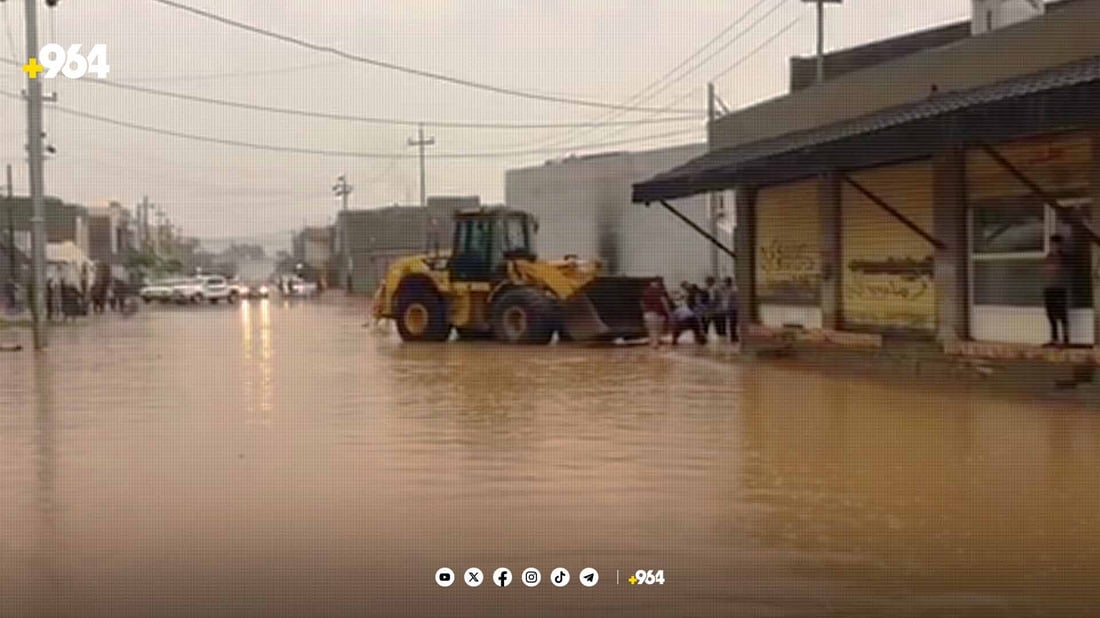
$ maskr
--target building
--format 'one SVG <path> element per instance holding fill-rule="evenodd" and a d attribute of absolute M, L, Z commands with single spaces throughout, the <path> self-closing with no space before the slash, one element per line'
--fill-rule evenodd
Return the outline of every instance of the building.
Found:
<path fill-rule="evenodd" d="M 407 206 L 394 206 L 372 209 L 340 211 L 335 229 L 334 258 L 338 263 L 337 270 L 340 283 L 351 292 L 372 294 L 395 259 L 412 254 L 439 251 L 449 251 L 453 227 L 452 214 L 458 210 L 481 207 L 478 196 L 441 197 L 429 197 L 425 207 Z M 345 253 L 343 241 L 345 234 L 349 251 Z"/>
<path fill-rule="evenodd" d="M 644 152 L 616 152 L 551 161 L 539 166 L 510 170 L 506 174 L 506 202 L 509 206 L 529 212 L 539 219 L 537 250 L 544 259 L 557 259 L 570 254 L 583 258 L 599 258 L 608 274 L 635 276 L 662 275 L 670 282 L 699 281 L 709 274 L 732 274 L 733 263 L 723 253 L 719 259 L 712 247 L 699 243 L 696 233 L 663 208 L 657 207 L 639 212 L 631 205 L 631 186 L 659 172 L 705 154 L 706 145 L 697 144 Z M 674 201 L 675 208 L 700 228 L 710 229 L 706 196 L 697 195 Z M 718 231 L 724 244 L 731 245 L 730 231 Z"/>
<path fill-rule="evenodd" d="M 48 243 L 59 243 L 70 241 L 86 253 L 89 247 L 88 228 L 88 213 L 85 207 L 73 204 L 67 204 L 57 198 L 45 196 L 44 201 L 46 219 L 47 239 Z M 4 226 L 10 224 L 13 229 L 16 247 L 29 255 L 31 243 L 31 221 L 33 208 L 30 197 L 16 197 L 4 200 Z"/>
<path fill-rule="evenodd" d="M 312 227 L 308 226 L 294 236 L 293 243 L 293 254 L 295 259 L 304 264 L 308 264 L 314 272 L 327 275 L 331 265 L 334 243 L 333 226 Z"/>
<path fill-rule="evenodd" d="M 137 249 L 137 237 L 130 212 L 117 202 L 111 202 L 108 206 L 88 208 L 88 257 L 94 261 L 114 265 L 125 265 L 131 256 Z"/>
<path fill-rule="evenodd" d="M 948 354 L 1000 358 L 1033 358 L 1074 363 L 1100 364 L 1097 340 L 1100 208 L 1092 206 L 1100 195 L 1100 45 L 1100 0 L 1071 0 L 1039 17 L 838 74 L 834 78 L 715 120 L 709 128 L 710 150 L 704 155 L 634 186 L 634 201 L 652 203 L 720 190 L 736 190 L 739 304 L 753 334 L 768 338 L 790 325 L 801 326 L 817 340 L 879 347 L 893 340 L 927 341 Z M 1077 350 L 1046 350 L 1037 346 L 1050 338 L 1043 306 L 1043 262 L 1049 251 L 1049 235 L 1056 230 L 1068 239 L 1073 283 L 1070 331 Z"/>

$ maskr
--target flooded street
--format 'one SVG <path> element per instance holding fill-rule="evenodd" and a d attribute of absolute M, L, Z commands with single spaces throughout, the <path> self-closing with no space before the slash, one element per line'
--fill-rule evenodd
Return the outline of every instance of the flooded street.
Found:
<path fill-rule="evenodd" d="M 860 379 L 831 377 L 774 365 L 726 363 L 690 353 L 560 346 L 529 348 L 481 344 L 402 345 L 396 337 L 364 329 L 365 311 L 334 298 L 319 303 L 250 302 L 237 307 L 151 308 L 128 320 L 112 315 L 53 330 L 50 352 L 37 358 L 29 351 L 0 355 L 0 616 L 489 615 L 496 610 L 530 615 L 959 616 L 1087 615 L 1100 603 L 1100 414 L 1074 404 L 1000 399 L 945 387 L 903 389 Z M 538 567 L 544 575 L 540 587 L 437 587 L 432 576 L 444 565 L 455 570 Z M 556 567 L 599 569 L 598 586 L 553 588 L 546 574 Z M 665 585 L 630 586 L 625 579 L 639 569 L 664 569 Z"/>

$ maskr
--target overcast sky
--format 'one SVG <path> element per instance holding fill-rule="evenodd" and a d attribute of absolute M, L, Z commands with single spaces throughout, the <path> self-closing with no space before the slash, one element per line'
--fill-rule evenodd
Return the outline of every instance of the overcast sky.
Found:
<path fill-rule="evenodd" d="M 380 60 L 518 90 L 617 103 L 627 102 L 758 3 L 754 0 L 447 0 L 333 1 L 180 0 L 188 4 L 259 27 Z M 578 122 L 608 119 L 608 111 L 499 95 L 360 64 L 272 40 L 147 0 L 62 1 L 53 12 L 40 8 L 41 42 L 106 44 L 111 70 L 107 80 L 206 97 L 335 113 L 423 120 L 504 123 Z M 58 154 L 46 164 L 47 193 L 90 206 L 117 200 L 130 206 L 146 194 L 189 234 L 203 237 L 286 236 L 297 226 L 327 223 L 339 206 L 330 189 L 337 175 L 346 172 L 355 188 L 350 204 L 362 208 L 418 201 L 417 160 L 360 159 L 268 152 L 182 140 L 48 111 L 45 125 Z M 171 99 L 93 84 L 56 78 L 44 83 L 67 108 L 167 130 L 270 145 L 402 155 L 416 154 L 405 144 L 416 128 L 284 116 Z M 705 64 L 654 95 L 634 102 L 643 106 L 705 108 L 705 84 L 797 18 L 797 24 L 717 81 L 718 92 L 731 107 L 742 107 L 782 93 L 787 85 L 787 57 L 813 53 L 814 9 L 798 0 L 764 0 L 743 22 L 709 49 L 741 37 Z M 485 153 L 553 147 L 557 155 L 586 151 L 574 147 L 681 131 L 681 135 L 607 148 L 640 149 L 704 140 L 701 121 L 626 128 L 515 130 L 429 128 L 437 143 L 428 153 Z M 841 7 L 828 7 L 827 47 L 838 48 L 968 17 L 971 0 L 850 0 Z M 505 169 L 536 164 L 555 155 L 551 153 L 507 158 L 428 160 L 428 194 L 479 194 L 486 203 L 502 200 Z M 26 194 L 25 109 L 21 102 L 3 97 L 0 150 L 3 161 L 15 163 L 16 193 Z M 0 55 L 24 62 L 22 1 L 0 4 L 16 50 L 4 34 Z M 4 64 L 0 90 L 11 94 L 25 87 L 22 72 Z M 648 114 L 626 113 L 614 120 L 655 118 Z M 748 31 L 747 26 L 776 6 L 780 7 Z"/>

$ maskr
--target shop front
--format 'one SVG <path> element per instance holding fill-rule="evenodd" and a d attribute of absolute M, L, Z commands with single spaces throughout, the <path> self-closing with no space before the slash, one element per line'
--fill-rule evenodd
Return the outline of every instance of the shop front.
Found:
<path fill-rule="evenodd" d="M 1100 186 L 1100 105 L 1100 56 L 1082 62 L 969 91 L 947 94 L 814 130 L 715 151 L 635 187 L 635 202 L 665 201 L 696 192 L 737 189 L 736 267 L 741 314 L 761 331 L 820 331 L 811 341 L 837 342 L 856 335 L 878 338 L 879 345 L 892 339 L 933 343 L 948 353 L 1100 364 L 1095 332 L 1100 295 L 1095 290 L 1100 271 L 1100 216 L 1093 207 Z M 1042 346 L 1052 340 L 1048 319 L 1052 263 L 1067 297 L 1069 344 L 1049 353 Z M 1051 240 L 1060 237 L 1058 256 Z M 861 345 L 870 340 L 850 338 Z"/>
<path fill-rule="evenodd" d="M 1060 214 L 999 164 L 983 149 L 969 149 L 966 158 L 967 197 L 971 239 L 971 332 L 973 340 L 1039 345 L 1052 341 L 1044 299 L 1044 266 L 1053 249 L 1051 239 L 1056 234 L 1061 237 L 1068 273 L 1069 334 L 1071 344 L 1090 345 L 1094 344 L 1094 322 L 1090 238 L 1073 220 L 1091 221 L 1093 151 L 1089 133 L 1073 132 L 999 144 L 996 151 L 1051 196 L 1068 214 Z"/>

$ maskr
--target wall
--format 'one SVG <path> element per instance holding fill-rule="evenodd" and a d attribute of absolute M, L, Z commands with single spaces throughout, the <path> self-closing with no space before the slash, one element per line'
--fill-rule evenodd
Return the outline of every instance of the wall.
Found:
<path fill-rule="evenodd" d="M 707 241 L 658 204 L 648 207 L 630 202 L 632 185 L 705 153 L 706 147 L 701 144 L 643 152 L 616 153 L 566 160 L 534 167 L 510 170 L 506 174 L 506 201 L 509 206 L 529 212 L 538 217 L 540 225 L 537 247 L 540 257 L 555 260 L 567 254 L 603 260 L 610 273 L 637 276 L 659 275 L 674 283 L 682 280 L 701 281 L 710 271 L 711 249 Z M 671 203 L 681 212 L 707 230 L 706 196 L 696 196 Z M 723 272 L 732 273 L 732 261 L 723 255 L 721 262 Z M 732 247 L 730 234 L 722 234 L 723 242 Z"/>
<path fill-rule="evenodd" d="M 453 227 L 453 213 L 459 209 L 477 205 L 480 201 L 474 197 L 445 199 L 429 198 L 427 207 L 401 206 L 341 212 L 336 229 L 337 248 L 340 240 L 340 227 L 346 220 L 348 241 L 352 259 L 354 292 L 371 294 L 380 282 L 385 270 L 380 264 L 388 264 L 396 256 L 416 254 L 434 250 L 437 242 L 440 250 L 450 249 Z M 346 266 L 343 253 L 338 251 L 334 258 L 336 260 L 340 287 L 346 284 Z"/>

